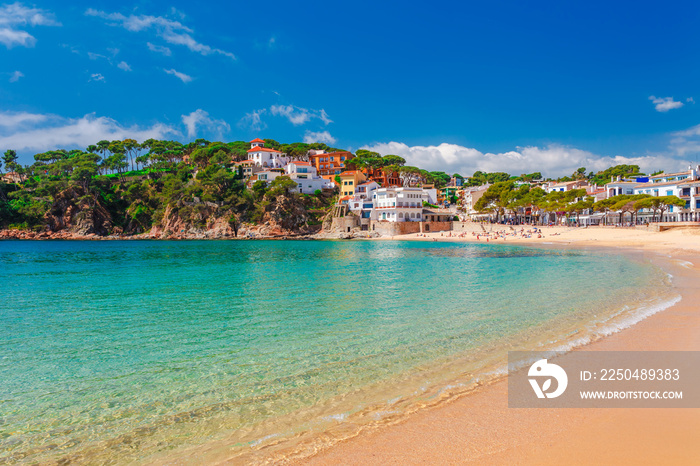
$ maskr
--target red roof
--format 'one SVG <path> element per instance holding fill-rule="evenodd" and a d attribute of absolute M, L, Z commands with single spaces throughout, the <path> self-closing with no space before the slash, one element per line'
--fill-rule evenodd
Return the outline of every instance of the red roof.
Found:
<path fill-rule="evenodd" d="M 293 161 L 289 163 L 291 164 L 300 165 L 312 165 L 308 162 L 298 161 Z"/>
<path fill-rule="evenodd" d="M 264 140 L 260 139 L 261 138 L 257 138 L 249 142 L 252 144 L 253 143 L 263 143 L 264 145 Z"/>
<path fill-rule="evenodd" d="M 283 153 L 281 152 L 273 149 L 261 147 L 255 147 L 248 150 L 247 151 L 248 153 L 253 152 L 257 152 L 261 151 L 266 152 Z"/>

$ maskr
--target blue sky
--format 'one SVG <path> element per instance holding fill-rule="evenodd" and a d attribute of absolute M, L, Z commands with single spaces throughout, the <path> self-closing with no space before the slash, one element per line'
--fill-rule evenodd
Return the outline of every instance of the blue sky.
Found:
<path fill-rule="evenodd" d="M 697 160 L 700 147 L 699 38 L 700 5 L 690 2 L 639 3 L 635 2 L 371 2 L 218 2 L 202 3 L 151 1 L 133 2 L 41 2 L 0 3 L 0 150 L 17 149 L 26 164 L 34 153 L 53 148 L 83 147 L 100 139 L 159 137 L 187 141 L 199 137 L 224 141 L 266 137 L 285 142 L 316 140 L 347 149 L 369 148 L 406 157 L 411 164 L 469 175 L 475 170 L 568 174 L 580 165 L 596 171 L 615 163 L 638 163 L 646 170 L 682 168 Z"/>

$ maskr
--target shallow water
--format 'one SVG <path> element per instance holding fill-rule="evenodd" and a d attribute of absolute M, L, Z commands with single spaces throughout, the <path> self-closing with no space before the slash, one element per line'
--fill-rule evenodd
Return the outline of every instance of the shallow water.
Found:
<path fill-rule="evenodd" d="M 666 276 L 650 264 L 615 255 L 578 251 L 561 251 L 500 245 L 405 242 L 233 241 L 24 242 L 1 241 L 0 254 L 0 462 L 72 461 L 125 463 L 157 460 L 187 448 L 220 441 L 241 451 L 310 429 L 321 431 L 359 413 L 371 412 L 370 420 L 403 408 L 397 401 L 420 397 L 469 372 L 471 378 L 498 351 L 552 343 L 581 335 L 619 311 L 633 310 L 669 292 Z"/>

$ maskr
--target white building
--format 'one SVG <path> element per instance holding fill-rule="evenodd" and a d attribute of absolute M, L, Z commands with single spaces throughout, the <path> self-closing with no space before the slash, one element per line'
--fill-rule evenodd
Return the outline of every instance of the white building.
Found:
<path fill-rule="evenodd" d="M 697 172 L 694 168 L 687 172 L 678 174 L 660 175 L 650 178 L 649 183 L 640 183 L 633 187 L 633 194 L 645 194 L 653 196 L 676 196 L 687 203 L 684 207 L 674 206 L 669 206 L 667 211 L 663 215 L 662 221 L 698 221 L 700 210 L 700 193 Z M 644 212 L 651 215 L 651 212 Z"/>
<path fill-rule="evenodd" d="M 575 189 L 586 188 L 589 184 L 586 180 L 578 180 L 577 181 L 573 181 L 557 183 L 553 183 L 548 185 L 543 188 L 548 193 L 557 191 L 562 192 L 566 192 Z"/>
<path fill-rule="evenodd" d="M 289 159 L 285 153 L 265 147 L 262 139 L 257 138 L 251 141 L 250 140 L 251 147 L 248 151 L 248 158 L 254 162 L 257 166 L 267 168 L 283 168 L 289 161 Z"/>
<path fill-rule="evenodd" d="M 312 194 L 319 190 L 326 188 L 333 189 L 334 183 L 331 181 L 318 176 L 316 168 L 308 162 L 295 161 L 288 163 L 285 167 L 285 174 L 297 183 L 298 187 L 298 192 L 305 194 Z"/>
<path fill-rule="evenodd" d="M 644 194 L 652 196 L 676 196 L 685 202 L 685 207 L 671 206 L 664 213 L 660 221 L 700 221 L 700 182 L 699 177 L 700 167 L 690 167 L 687 171 L 667 174 L 663 173 L 649 177 L 647 182 L 641 182 L 623 181 L 619 179 L 612 181 L 605 186 L 605 190 L 608 197 L 622 194 L 631 195 Z M 652 217 L 652 211 L 644 210 L 639 213 L 641 217 Z"/>
<path fill-rule="evenodd" d="M 374 194 L 377 189 L 379 189 L 379 184 L 373 181 L 371 181 L 359 185 L 355 187 L 355 193 L 353 197 L 348 200 L 349 209 L 362 218 L 371 218 L 371 213 L 374 206 Z"/>
<path fill-rule="evenodd" d="M 268 185 L 276 178 L 280 176 L 284 175 L 284 171 L 280 169 L 268 169 L 259 171 L 251 175 L 247 182 L 249 189 L 257 181 L 265 181 Z"/>
<path fill-rule="evenodd" d="M 605 188 L 608 198 L 618 195 L 630 195 L 634 194 L 634 188 L 641 183 L 634 181 L 626 181 L 616 180 L 605 185 Z"/>
<path fill-rule="evenodd" d="M 491 185 L 490 184 L 486 184 L 481 186 L 465 188 L 463 196 L 463 202 L 462 204 L 466 215 L 471 216 L 469 217 L 476 216 L 480 213 L 474 207 L 477 202 L 483 195 Z"/>
<path fill-rule="evenodd" d="M 423 191 L 427 197 L 426 200 L 429 204 L 433 205 L 437 205 L 438 203 L 438 191 L 435 187 L 425 188 L 424 186 Z"/>
<path fill-rule="evenodd" d="M 416 187 L 389 187 L 376 189 L 373 195 L 373 200 L 374 206 L 371 213 L 372 220 L 382 220 L 394 222 L 417 221 L 422 221 L 423 201 L 428 202 L 428 195 L 422 188 Z"/>

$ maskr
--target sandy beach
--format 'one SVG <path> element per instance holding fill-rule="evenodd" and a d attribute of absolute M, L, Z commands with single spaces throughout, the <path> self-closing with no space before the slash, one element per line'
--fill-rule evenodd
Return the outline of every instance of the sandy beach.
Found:
<path fill-rule="evenodd" d="M 420 411 L 398 424 L 367 430 L 355 437 L 304 460 L 298 464 L 326 465 L 335 464 L 659 464 L 700 464 L 700 447 L 697 442 L 700 431 L 700 409 L 509 409 L 507 403 L 507 381 L 502 379 L 490 385 L 437 407 Z M 683 298 L 679 303 L 627 329 L 585 346 L 586 351 L 679 350 L 700 350 L 700 313 L 698 307 L 700 292 L 697 282 L 700 265 L 700 229 L 678 229 L 659 233 L 645 230 L 601 227 L 583 228 L 543 227 L 541 234 L 524 235 L 505 225 L 486 225 L 489 242 L 577 247 L 611 248 L 611 254 L 626 250 L 639 250 L 673 274 L 673 285 Z M 396 237 L 392 239 L 419 241 L 485 241 L 484 229 L 478 224 L 465 223 L 462 230 Z"/>

